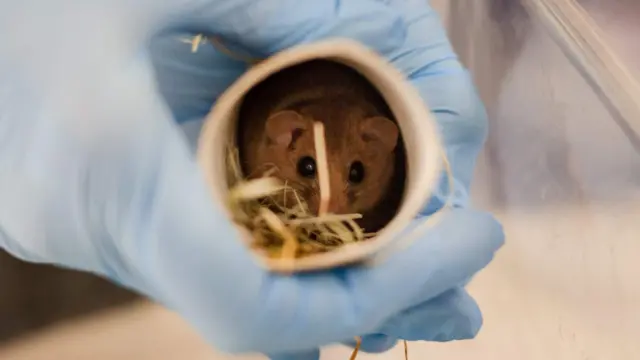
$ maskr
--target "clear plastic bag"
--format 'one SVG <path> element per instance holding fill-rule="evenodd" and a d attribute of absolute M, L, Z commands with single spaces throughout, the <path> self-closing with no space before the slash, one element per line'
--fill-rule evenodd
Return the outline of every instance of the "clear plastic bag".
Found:
<path fill-rule="evenodd" d="M 583 37 L 597 31 L 630 76 L 624 80 L 627 87 L 615 88 L 605 75 L 595 72 L 593 64 L 582 64 L 585 54 L 570 52 L 581 47 L 563 44 L 557 28 L 532 6 L 534 0 L 452 0 L 442 3 L 452 41 L 462 61 L 470 68 L 489 113 L 491 129 L 486 149 L 480 160 L 474 191 L 475 204 L 495 213 L 505 226 L 507 244 L 494 263 L 473 282 L 471 287 L 485 314 L 485 325 L 477 340 L 436 346 L 421 346 L 421 358 L 468 359 L 515 359 L 528 360 L 551 359 L 636 359 L 640 352 L 640 264 L 637 259 L 640 251 L 640 135 L 639 93 L 633 90 L 640 72 L 640 43 L 634 39 L 640 28 L 640 3 L 629 1 L 582 1 L 583 9 L 594 22 L 594 28 L 580 30 L 576 36 Z"/>

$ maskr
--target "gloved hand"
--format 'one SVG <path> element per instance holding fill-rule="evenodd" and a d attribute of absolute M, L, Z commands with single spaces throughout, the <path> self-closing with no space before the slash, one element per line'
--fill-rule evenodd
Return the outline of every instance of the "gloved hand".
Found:
<path fill-rule="evenodd" d="M 502 229 L 490 215 L 467 208 L 468 189 L 475 160 L 486 134 L 486 118 L 468 75 L 455 58 L 436 15 L 425 0 L 369 0 L 331 1 L 263 0 L 127 1 L 21 0 L 0 4 L 0 246 L 24 260 L 51 263 L 96 273 L 141 292 L 182 314 L 214 347 L 231 352 L 260 351 L 277 358 L 316 359 L 318 347 L 364 335 L 364 351 L 385 351 L 398 339 L 443 341 L 473 337 L 482 323 L 479 309 L 463 287 L 474 274 L 488 264 L 503 241 Z M 456 181 L 455 209 L 424 237 L 376 268 L 351 268 L 285 277 L 268 273 L 255 264 L 218 205 L 212 203 L 182 127 L 197 125 L 215 99 L 245 68 L 206 45 L 195 54 L 175 36 L 177 31 L 213 33 L 259 57 L 296 44 L 334 36 L 353 37 L 385 55 L 412 80 L 438 118 Z M 444 184 L 425 214 L 436 208 L 448 191 Z"/>

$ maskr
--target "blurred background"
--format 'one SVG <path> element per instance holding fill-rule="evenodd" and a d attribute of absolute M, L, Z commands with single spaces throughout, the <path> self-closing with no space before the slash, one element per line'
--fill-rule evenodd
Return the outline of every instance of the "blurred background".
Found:
<path fill-rule="evenodd" d="M 42 329 L 60 322 L 76 319 L 103 309 L 121 305 L 136 299 L 135 295 L 104 280 L 88 274 L 56 268 L 51 266 L 30 264 L 22 262 L 10 256 L 5 251 L 0 251 L 0 318 L 0 348 L 9 341 L 19 337 Z"/>
<path fill-rule="evenodd" d="M 485 313 L 485 326 L 476 340 L 443 344 L 409 343 L 409 359 L 540 360 L 603 360 L 640 358 L 640 265 L 637 261 L 640 247 L 640 156 L 631 139 L 640 134 L 629 134 L 551 38 L 546 28 L 517 0 L 431 0 L 445 22 L 460 58 L 470 69 L 488 109 L 491 127 L 488 143 L 480 159 L 473 194 L 477 206 L 492 210 L 504 225 L 508 242 L 493 264 L 473 281 L 470 288 Z M 167 360 L 171 359 L 216 360 L 231 358 L 212 351 L 178 316 L 93 276 L 45 266 L 25 264 L 0 253 L 0 358 L 4 360 L 69 359 L 122 360 L 137 359 Z M 632 0 L 586 0 L 579 3 L 595 21 L 605 40 L 640 79 L 640 42 L 635 38 L 640 30 L 640 2 Z M 323 351 L 323 359 L 348 359 L 350 349 L 333 346 Z M 401 347 L 380 355 L 360 355 L 360 359 L 404 359 Z M 626 121 L 640 121 L 640 116 Z"/>

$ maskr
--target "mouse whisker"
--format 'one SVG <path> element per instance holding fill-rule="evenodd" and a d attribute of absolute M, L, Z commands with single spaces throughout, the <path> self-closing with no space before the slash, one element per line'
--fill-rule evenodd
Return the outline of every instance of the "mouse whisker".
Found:
<path fill-rule="evenodd" d="M 305 192 L 313 189 L 312 188 L 306 184 L 305 183 L 293 180 L 287 180 L 287 185 L 291 188 L 299 192 Z"/>

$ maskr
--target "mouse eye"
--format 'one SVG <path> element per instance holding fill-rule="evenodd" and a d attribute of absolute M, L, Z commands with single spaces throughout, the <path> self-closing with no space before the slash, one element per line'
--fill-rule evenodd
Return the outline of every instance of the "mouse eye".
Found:
<path fill-rule="evenodd" d="M 314 178 L 316 173 L 316 163 L 314 159 L 311 157 L 307 156 L 302 158 L 298 161 L 297 168 L 297 170 L 300 175 L 307 178 Z"/>
<path fill-rule="evenodd" d="M 365 174 L 365 171 L 364 166 L 361 161 L 356 161 L 351 164 L 349 171 L 349 182 L 353 184 L 358 184 L 362 182 L 364 178 Z"/>

